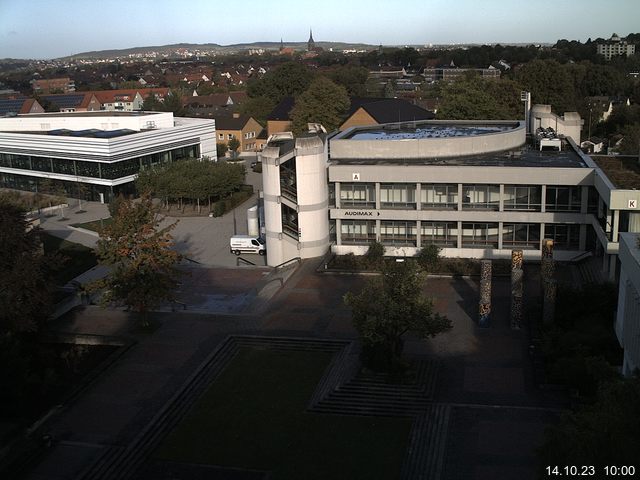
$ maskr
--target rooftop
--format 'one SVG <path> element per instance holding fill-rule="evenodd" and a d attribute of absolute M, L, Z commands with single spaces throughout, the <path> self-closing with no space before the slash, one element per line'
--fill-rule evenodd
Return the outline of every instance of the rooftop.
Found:
<path fill-rule="evenodd" d="M 617 189 L 640 189 L 640 166 L 637 158 L 633 157 L 629 158 L 624 158 L 613 156 L 592 156 L 593 159 Z"/>
<path fill-rule="evenodd" d="M 518 124 L 479 125 L 475 124 L 466 125 L 462 124 L 424 124 L 412 126 L 409 122 L 404 124 L 389 124 L 373 129 L 360 130 L 356 129 L 353 133 L 344 138 L 355 140 L 393 140 L 437 138 L 466 137 L 503 132 L 516 128 Z"/>
<path fill-rule="evenodd" d="M 161 114 L 162 112 L 131 111 L 105 111 L 101 110 L 99 111 L 73 112 L 63 112 L 41 113 L 31 114 L 25 115 L 25 117 L 32 118 L 54 118 L 91 117 L 135 117 Z"/>
<path fill-rule="evenodd" d="M 496 152 L 477 155 L 468 155 L 456 157 L 419 159 L 413 158 L 376 159 L 354 158 L 343 159 L 331 157 L 332 163 L 365 165 L 369 164 L 384 165 L 396 165 L 400 164 L 415 165 L 446 166 L 478 166 L 501 167 L 529 167 L 552 168 L 588 168 L 587 164 L 582 160 L 581 156 L 570 147 L 566 147 L 561 151 L 539 150 L 528 144 L 521 147 L 500 152 Z"/>

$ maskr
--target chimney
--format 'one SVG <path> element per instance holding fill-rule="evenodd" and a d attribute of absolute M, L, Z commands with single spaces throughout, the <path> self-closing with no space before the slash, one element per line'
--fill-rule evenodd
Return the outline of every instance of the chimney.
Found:
<path fill-rule="evenodd" d="M 239 118 L 240 116 L 241 115 L 237 112 L 234 112 L 233 114 L 233 118 Z"/>

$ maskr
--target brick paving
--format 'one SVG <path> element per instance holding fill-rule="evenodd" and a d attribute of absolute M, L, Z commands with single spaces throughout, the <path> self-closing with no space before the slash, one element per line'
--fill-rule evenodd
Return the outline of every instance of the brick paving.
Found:
<path fill-rule="evenodd" d="M 126 335 L 138 343 L 120 358 L 75 401 L 49 420 L 43 428 L 58 440 L 26 478 L 33 479 L 74 479 L 97 458 L 117 454 L 131 443 L 184 384 L 185 380 L 229 334 L 247 334 L 331 338 L 351 340 L 358 336 L 351 325 L 349 310 L 342 304 L 342 297 L 348 290 L 357 290 L 364 282 L 363 277 L 317 274 L 313 262 L 305 262 L 257 315 L 251 314 L 252 292 L 265 283 L 261 270 L 238 270 L 216 269 L 199 271 L 186 290 L 192 298 L 209 294 L 245 299 L 242 309 L 229 316 L 225 304 L 209 304 L 208 313 L 187 311 L 154 314 L 158 329 L 151 334 L 136 333 L 126 312 L 104 311 L 91 306 L 72 318 L 63 318 L 57 325 L 58 330 L 108 335 Z M 439 360 L 440 370 L 432 400 L 444 407 L 437 448 L 443 448 L 443 461 L 429 478 L 533 478 L 533 449 L 540 441 L 543 427 L 555 418 L 562 399 L 538 391 L 533 385 L 526 330 L 512 331 L 509 327 L 509 284 L 507 278 L 494 278 L 492 318 L 490 328 L 482 329 L 476 326 L 478 283 L 474 278 L 429 278 L 424 289 L 433 299 L 436 309 L 452 318 L 454 327 L 450 332 L 426 341 L 408 337 L 405 352 L 412 356 Z M 535 291 L 535 285 L 527 282 L 524 300 Z"/>

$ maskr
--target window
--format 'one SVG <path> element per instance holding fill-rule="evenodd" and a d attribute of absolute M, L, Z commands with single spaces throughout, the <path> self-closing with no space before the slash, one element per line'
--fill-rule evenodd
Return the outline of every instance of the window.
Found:
<path fill-rule="evenodd" d="M 342 219 L 340 232 L 341 234 L 341 240 L 342 244 L 366 245 L 376 240 L 376 236 L 375 221 L 343 220 Z"/>
<path fill-rule="evenodd" d="M 541 207 L 541 186 L 536 186 L 505 185 L 503 198 L 505 211 L 540 211 Z"/>
<path fill-rule="evenodd" d="M 545 205 L 546 211 L 580 212 L 581 208 L 581 186 L 546 186 L 546 203 Z"/>
<path fill-rule="evenodd" d="M 53 172 L 70 175 L 76 175 L 74 164 L 74 160 L 59 159 L 53 158 Z"/>
<path fill-rule="evenodd" d="M 421 184 L 421 205 L 422 209 L 457 209 L 458 203 L 458 184 Z"/>
<path fill-rule="evenodd" d="M 499 185 L 463 185 L 463 209 L 474 209 L 499 210 Z"/>
<path fill-rule="evenodd" d="M 416 209 L 415 195 L 416 184 L 381 184 L 380 189 L 380 196 L 381 208 L 402 209 Z"/>
<path fill-rule="evenodd" d="M 375 199 L 375 185 L 371 183 L 342 183 L 340 191 L 340 202 L 342 208 L 375 208 L 376 204 Z"/>
<path fill-rule="evenodd" d="M 282 224 L 283 232 L 289 236 L 297 240 L 299 239 L 299 234 L 298 215 L 297 211 L 291 208 L 286 205 L 282 205 Z"/>
<path fill-rule="evenodd" d="M 417 228 L 415 222 L 401 221 L 382 221 L 380 228 L 381 229 L 380 234 L 381 242 L 385 245 L 412 246 L 416 246 L 416 234 Z"/>
<path fill-rule="evenodd" d="M 432 244 L 441 247 L 457 247 L 457 233 L 458 235 L 457 223 L 453 222 L 421 222 L 421 242 L 423 246 L 425 245 Z"/>
<path fill-rule="evenodd" d="M 228 134 L 227 137 L 228 140 L 232 140 L 234 137 L 234 135 L 232 134 Z"/>
<path fill-rule="evenodd" d="M 218 135 L 218 139 L 220 140 L 224 140 L 224 135 L 223 133 L 219 133 Z"/>
<path fill-rule="evenodd" d="M 465 248 L 485 247 L 498 248 L 498 223 L 462 223 L 462 247 Z"/>
<path fill-rule="evenodd" d="M 579 247 L 579 235 L 580 227 L 579 225 L 559 224 L 545 224 L 545 237 L 554 240 L 554 248 L 560 250 L 577 250 Z"/>
<path fill-rule="evenodd" d="M 507 248 L 540 249 L 540 224 L 513 223 L 515 224 L 503 224 L 503 228 L 502 232 L 503 238 L 503 247 Z"/>

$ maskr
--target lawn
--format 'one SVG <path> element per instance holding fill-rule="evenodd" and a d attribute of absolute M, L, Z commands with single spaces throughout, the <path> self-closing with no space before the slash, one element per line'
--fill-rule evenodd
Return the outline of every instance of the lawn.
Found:
<path fill-rule="evenodd" d="M 72 225 L 73 227 L 87 229 L 99 233 L 102 228 L 108 225 L 113 221 L 111 217 L 106 218 L 97 220 L 80 224 L 76 224 Z"/>
<path fill-rule="evenodd" d="M 59 253 L 63 259 L 63 264 L 53 277 L 54 282 L 58 285 L 62 286 L 74 278 L 95 266 L 97 263 L 97 259 L 92 249 L 85 246 L 64 240 L 45 233 L 41 235 L 45 254 L 50 254 Z"/>
<path fill-rule="evenodd" d="M 245 348 L 240 350 L 221 375 L 208 389 L 178 426 L 168 435 L 155 454 L 157 460 L 203 464 L 268 471 L 274 480 L 347 478 L 351 480 L 379 478 L 399 478 L 412 420 L 403 418 L 340 416 L 306 413 L 305 409 L 317 383 L 331 358 L 331 354 L 318 352 L 280 352 L 258 349 Z"/>

